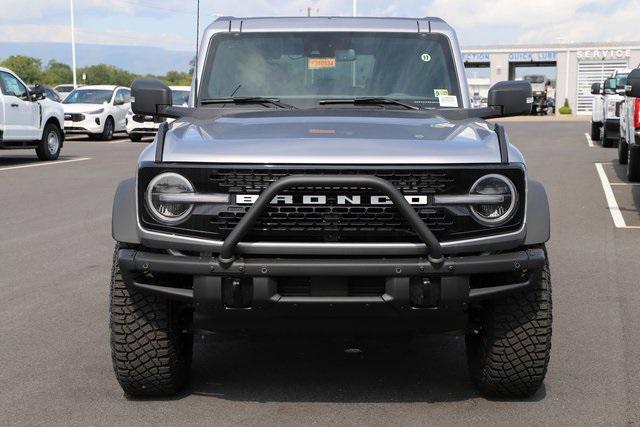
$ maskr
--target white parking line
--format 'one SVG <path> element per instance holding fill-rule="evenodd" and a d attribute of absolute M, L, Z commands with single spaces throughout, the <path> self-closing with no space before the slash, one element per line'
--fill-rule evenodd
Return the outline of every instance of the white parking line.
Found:
<path fill-rule="evenodd" d="M 585 133 L 585 136 L 587 140 L 588 146 L 591 148 L 595 147 L 594 143 L 593 142 L 589 133 Z"/>
<path fill-rule="evenodd" d="M 92 159 L 89 157 L 79 158 L 66 160 L 50 161 L 44 161 L 36 163 L 32 163 L 24 165 L 12 166 L 0 168 L 0 171 L 19 169 L 25 168 L 45 166 L 52 165 L 56 165 L 66 163 L 82 161 Z"/>
<path fill-rule="evenodd" d="M 602 163 L 596 163 L 595 165 L 602 185 L 610 212 L 613 219 L 614 225 L 618 228 L 627 228 L 625 221 L 622 215 L 616 200 L 611 186 L 604 170 Z"/>
<path fill-rule="evenodd" d="M 640 183 L 610 183 L 611 186 L 640 186 Z"/>

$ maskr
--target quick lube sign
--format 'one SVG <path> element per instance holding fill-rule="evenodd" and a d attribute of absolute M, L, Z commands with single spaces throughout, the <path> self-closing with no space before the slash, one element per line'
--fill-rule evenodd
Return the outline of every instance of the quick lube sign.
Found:
<path fill-rule="evenodd" d="M 611 59 L 625 59 L 631 56 L 631 49 L 618 49 L 612 48 L 610 49 L 604 49 L 582 50 L 577 50 L 576 55 L 578 60 L 591 60 L 598 59 L 602 60 Z"/>
<path fill-rule="evenodd" d="M 556 61 L 556 52 L 552 51 L 542 51 L 540 52 L 515 52 L 509 53 L 508 58 L 508 62 L 552 62 Z"/>

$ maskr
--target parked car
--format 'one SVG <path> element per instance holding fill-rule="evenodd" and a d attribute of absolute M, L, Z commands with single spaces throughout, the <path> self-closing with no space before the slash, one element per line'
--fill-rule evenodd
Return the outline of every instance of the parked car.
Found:
<path fill-rule="evenodd" d="M 36 85 L 31 92 L 17 74 L 6 68 L 0 67 L 0 149 L 35 149 L 37 155 L 40 160 L 54 160 L 58 158 L 64 142 L 63 122 L 64 118 L 62 106 L 46 97 L 44 88 Z"/>
<path fill-rule="evenodd" d="M 623 96 L 627 76 L 631 70 L 616 70 L 601 86 L 600 83 L 594 83 L 591 88 L 591 93 L 594 95 L 592 103 L 591 139 L 595 141 L 602 139 L 602 143 L 603 147 L 612 147 L 617 143 L 619 136 L 619 105 L 623 100 Z"/>
<path fill-rule="evenodd" d="M 166 120 L 171 121 L 172 119 L 155 118 L 152 116 L 135 115 L 130 108 L 125 119 L 126 123 L 126 130 L 132 142 L 138 142 L 145 136 L 152 136 L 156 134 L 161 123 Z M 190 93 L 190 86 L 170 86 L 172 93 L 174 105 L 183 106 L 187 106 Z"/>
<path fill-rule="evenodd" d="M 44 91 L 44 94 L 46 98 L 58 103 L 62 102 L 62 99 L 58 92 L 54 89 L 46 85 L 39 85 Z M 29 90 L 33 92 L 36 88 L 37 85 L 29 85 Z"/>
<path fill-rule="evenodd" d="M 543 383 L 550 355 L 552 328 L 552 296 L 545 242 L 549 239 L 549 208 L 544 186 L 528 177 L 523 154 L 510 143 L 505 128 L 484 119 L 526 114 L 531 111 L 531 84 L 524 81 L 500 81 L 489 89 L 487 109 L 471 109 L 462 57 L 454 30 L 439 18 L 224 18 L 218 19 L 205 30 L 199 52 L 203 53 L 188 108 L 174 106 L 171 89 L 159 81 L 139 80 L 132 84 L 132 113 L 177 119 L 162 125 L 153 143 L 139 155 L 136 176 L 119 184 L 113 203 L 112 235 L 116 242 L 110 285 L 111 347 L 115 376 L 128 396 L 175 395 L 189 381 L 194 333 L 264 333 L 284 332 L 369 335 L 412 334 L 418 331 L 465 334 L 470 376 L 484 395 L 519 397 L 533 395 Z"/>
<path fill-rule="evenodd" d="M 103 140 L 111 140 L 115 132 L 126 131 L 126 115 L 131 105 L 129 88 L 109 85 L 96 85 L 94 86 L 85 86 L 74 90 L 63 101 L 65 116 L 65 131 L 69 134 L 86 134 L 91 138 Z"/>
<path fill-rule="evenodd" d="M 620 107 L 620 128 L 618 146 L 618 159 L 620 164 L 627 164 L 627 176 L 630 182 L 640 182 L 640 98 L 637 87 L 640 83 L 640 68 L 631 71 L 627 78 L 627 85 L 625 89 L 625 95 Z"/>
<path fill-rule="evenodd" d="M 60 95 L 63 101 L 67 96 L 70 93 L 74 90 L 74 85 L 72 84 L 62 84 L 54 87 L 54 91 L 55 89 Z M 77 85 L 77 87 L 81 87 L 83 85 Z"/>

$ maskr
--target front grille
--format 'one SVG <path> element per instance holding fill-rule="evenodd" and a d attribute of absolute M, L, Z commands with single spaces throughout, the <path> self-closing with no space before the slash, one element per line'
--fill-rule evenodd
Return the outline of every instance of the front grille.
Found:
<path fill-rule="evenodd" d="M 209 180 L 223 192 L 249 194 L 259 194 L 272 183 L 285 176 L 303 173 L 309 175 L 324 175 L 328 174 L 343 175 L 374 175 L 389 181 L 406 195 L 415 194 L 434 194 L 445 193 L 454 187 L 456 179 L 452 175 L 442 171 L 414 170 L 360 169 L 333 170 L 321 169 L 280 169 L 276 170 L 260 168 L 262 169 L 222 169 L 210 171 Z M 330 190 L 369 191 L 368 188 L 349 187 L 345 188 L 331 187 Z M 306 187 L 299 187 L 296 190 L 302 190 Z"/>
<path fill-rule="evenodd" d="M 147 184 L 157 173 L 174 172 L 182 174 L 191 181 L 198 193 L 259 194 L 275 181 L 288 175 L 374 175 L 389 181 L 405 195 L 466 194 L 477 179 L 488 173 L 502 173 L 513 181 L 520 194 L 520 203 L 517 214 L 506 224 L 492 229 L 476 223 L 466 206 L 447 207 L 430 205 L 414 205 L 418 214 L 440 241 L 468 238 L 513 231 L 521 225 L 524 214 L 524 174 L 521 169 L 496 165 L 481 167 L 450 167 L 446 169 L 435 167 L 358 168 L 314 167 L 227 167 L 164 165 L 150 165 L 139 170 L 139 206 L 144 206 L 144 193 Z M 273 204 L 268 207 L 250 232 L 243 241 L 351 242 L 420 242 L 419 238 L 394 205 L 371 204 L 369 197 L 381 193 L 365 187 L 350 186 L 346 187 L 295 187 L 282 191 L 281 195 L 293 195 L 294 204 Z M 235 196 L 229 205 L 198 205 L 186 222 L 174 227 L 158 224 L 144 208 L 140 213 L 142 222 L 149 229 L 223 240 L 238 223 L 251 206 L 235 203 Z M 302 195 L 326 195 L 326 205 L 305 205 L 298 202 Z M 362 204 L 337 204 L 337 195 L 362 195 Z"/>
<path fill-rule="evenodd" d="M 381 238 L 388 240 L 413 240 L 414 233 L 406 221 L 393 206 L 382 207 L 367 205 L 355 207 L 351 206 L 340 207 L 330 206 L 270 206 L 254 227 L 253 236 L 265 238 L 278 234 L 290 238 L 292 234 L 304 235 L 310 241 L 375 241 Z M 454 224 L 454 218 L 446 213 L 445 209 L 417 208 L 419 215 L 434 233 L 441 233 Z M 225 211 L 211 217 L 209 221 L 212 227 L 224 233 L 229 233 L 239 222 L 249 207 L 232 207 L 235 211 Z"/>

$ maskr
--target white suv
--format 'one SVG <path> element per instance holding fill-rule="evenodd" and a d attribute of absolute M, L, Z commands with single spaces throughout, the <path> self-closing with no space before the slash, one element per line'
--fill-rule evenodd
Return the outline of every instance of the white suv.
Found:
<path fill-rule="evenodd" d="M 165 120 L 165 119 L 156 119 L 152 116 L 146 116 L 136 115 L 130 110 L 129 110 L 126 117 L 126 129 L 130 139 L 134 142 L 138 142 L 145 136 L 152 136 L 156 134 L 159 128 L 160 123 Z M 173 101 L 174 105 L 181 106 L 187 106 L 189 99 L 191 87 L 189 86 L 170 86 L 172 93 Z M 166 119 L 166 121 L 172 121 L 172 119 Z"/>
<path fill-rule="evenodd" d="M 42 87 L 37 86 L 30 92 L 25 83 L 14 73 L 9 69 L 0 67 L 0 148 L 7 149 L 31 149 L 35 148 L 38 158 L 42 160 L 57 160 L 64 141 L 63 122 L 63 110 L 60 104 L 46 98 Z"/>
<path fill-rule="evenodd" d="M 101 140 L 111 140 L 115 132 L 126 131 L 125 117 L 130 108 L 130 88 L 108 85 L 96 85 L 77 88 L 68 95 L 63 102 L 64 112 L 64 123 L 65 131 L 69 134 L 85 134 Z"/>

